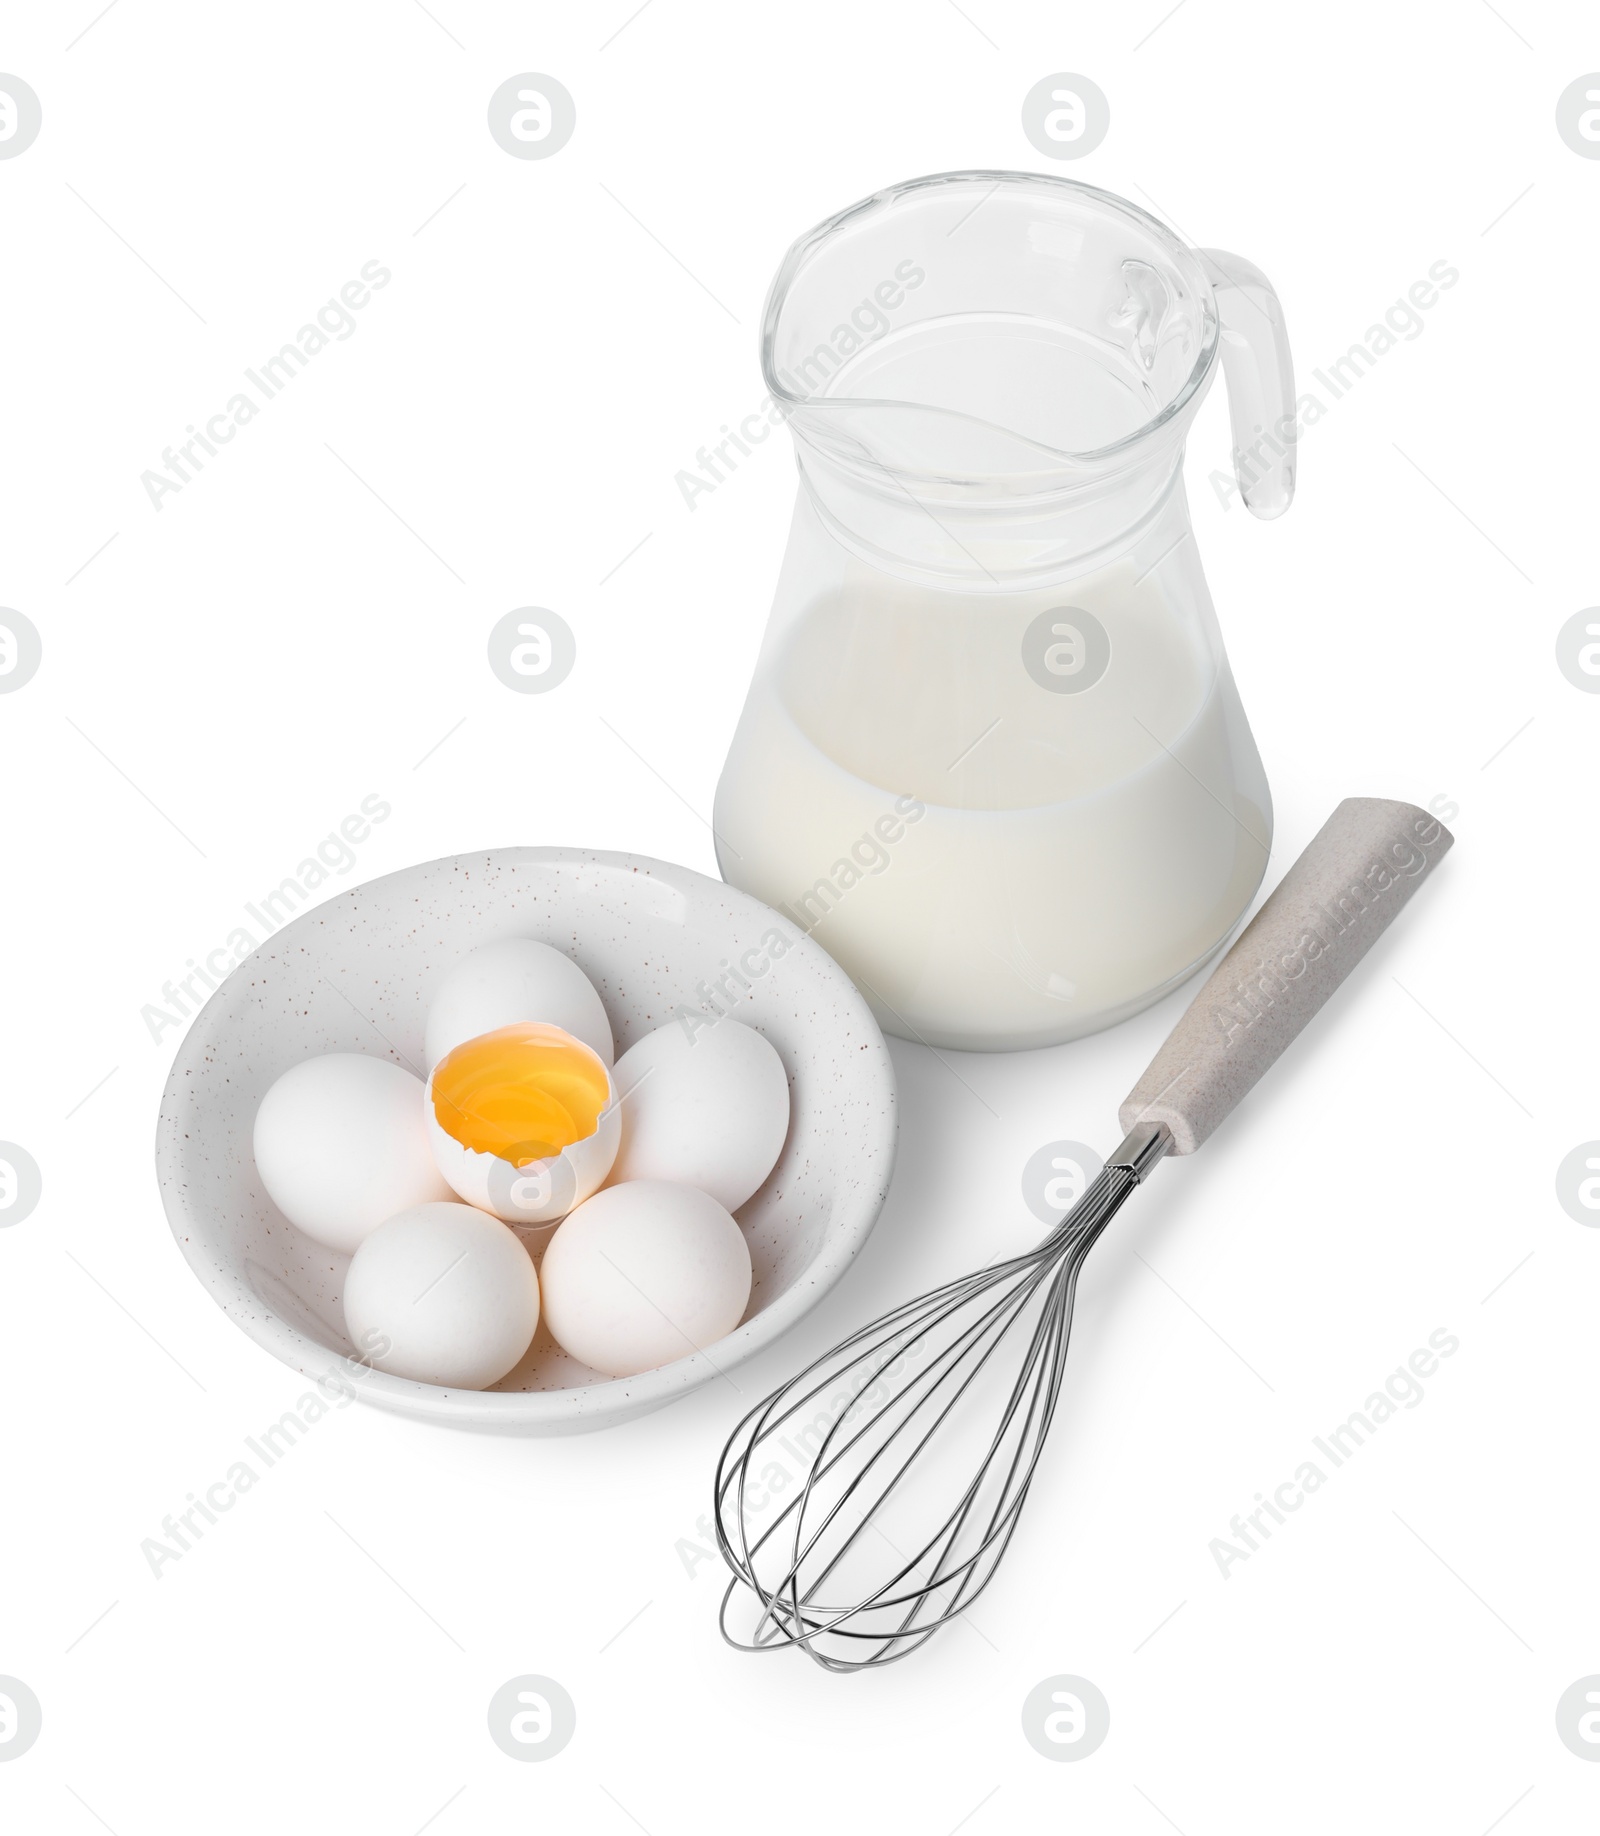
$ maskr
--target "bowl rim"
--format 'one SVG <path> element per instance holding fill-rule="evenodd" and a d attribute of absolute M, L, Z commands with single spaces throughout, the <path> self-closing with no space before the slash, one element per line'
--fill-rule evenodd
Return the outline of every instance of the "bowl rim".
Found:
<path fill-rule="evenodd" d="M 188 1195 L 181 1166 L 195 1071 L 203 1065 L 212 1033 L 206 1022 L 236 976 L 249 970 L 262 946 L 234 967 L 191 1022 L 165 1080 L 157 1118 L 155 1172 L 168 1225 L 186 1264 L 227 1317 L 260 1347 L 311 1380 L 344 1382 L 367 1404 L 414 1419 L 452 1427 L 514 1433 L 577 1431 L 632 1417 L 664 1405 L 750 1359 L 788 1331 L 840 1281 L 875 1224 L 892 1179 L 897 1143 L 897 1099 L 893 1062 L 871 1009 L 846 973 L 822 947 L 784 916 L 738 888 L 681 865 L 630 852 L 564 847 L 512 846 L 437 857 L 359 883 L 300 913 L 264 940 L 280 947 L 299 926 L 324 921 L 338 901 L 438 868 L 486 868 L 494 864 L 615 869 L 649 875 L 687 893 L 710 889 L 720 898 L 770 919 L 796 940 L 790 945 L 819 971 L 860 1026 L 865 1049 L 855 1061 L 875 1074 L 875 1091 L 850 1100 L 868 1110 L 868 1155 L 879 1170 L 879 1178 L 836 1205 L 816 1258 L 779 1297 L 711 1348 L 636 1376 L 552 1390 L 505 1392 L 448 1389 L 390 1375 L 325 1346 L 272 1311 L 261 1297 L 253 1308 L 238 1299 L 233 1277 L 195 1231 L 201 1209 Z"/>

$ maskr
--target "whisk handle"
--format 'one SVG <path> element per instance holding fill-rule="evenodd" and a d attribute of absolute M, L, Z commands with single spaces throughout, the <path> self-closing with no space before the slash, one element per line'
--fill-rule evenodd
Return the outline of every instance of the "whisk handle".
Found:
<path fill-rule="evenodd" d="M 1411 804 L 1375 798 L 1349 798 L 1337 807 L 1218 965 L 1118 1112 L 1125 1131 L 1141 1123 L 1164 1123 L 1172 1133 L 1170 1152 L 1187 1155 L 1200 1146 L 1281 1055 L 1385 930 L 1452 844 L 1454 838 L 1435 817 Z"/>

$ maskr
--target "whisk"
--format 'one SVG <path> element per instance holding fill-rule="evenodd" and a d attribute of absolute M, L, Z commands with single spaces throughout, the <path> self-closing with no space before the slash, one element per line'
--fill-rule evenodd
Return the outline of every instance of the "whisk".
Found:
<path fill-rule="evenodd" d="M 1080 1270 L 1093 1243 L 1163 1155 L 1192 1153 L 1236 1106 L 1340 984 L 1452 844 L 1451 834 L 1425 810 L 1385 799 L 1345 799 L 1333 813 L 1214 971 L 1118 1112 L 1126 1137 L 1058 1225 L 1038 1245 L 911 1300 L 857 1331 L 758 1404 L 736 1427 L 718 1460 L 714 1496 L 718 1545 L 733 1574 L 719 1612 L 724 1639 L 748 1651 L 800 1646 L 825 1670 L 857 1672 L 907 1658 L 988 1587 L 1015 1531 L 1056 1409 Z M 752 1623 L 736 1631 L 736 1608 Z"/>

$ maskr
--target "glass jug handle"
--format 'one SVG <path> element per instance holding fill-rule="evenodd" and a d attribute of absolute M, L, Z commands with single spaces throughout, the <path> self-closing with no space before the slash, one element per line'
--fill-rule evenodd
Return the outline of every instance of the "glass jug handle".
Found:
<path fill-rule="evenodd" d="M 1265 275 L 1250 262 L 1225 250 L 1199 250 L 1211 282 L 1219 314 L 1223 366 L 1228 392 L 1235 472 L 1243 500 L 1253 514 L 1267 521 L 1287 510 L 1294 493 L 1296 446 L 1295 401 L 1292 361 L 1280 302 Z"/>

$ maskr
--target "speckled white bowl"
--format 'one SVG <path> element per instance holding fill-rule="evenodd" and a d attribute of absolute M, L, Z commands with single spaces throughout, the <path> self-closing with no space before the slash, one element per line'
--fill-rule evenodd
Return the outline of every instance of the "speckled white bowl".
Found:
<path fill-rule="evenodd" d="M 647 1412 L 745 1361 L 793 1325 L 842 1275 L 875 1222 L 892 1172 L 896 1115 L 892 1066 L 877 1026 L 852 982 L 821 948 L 756 899 L 693 871 L 640 856 L 550 848 L 523 848 L 441 859 L 353 888 L 285 925 L 236 969 L 200 1013 L 179 1050 L 164 1093 L 158 1127 L 157 1170 L 169 1222 L 184 1256 L 213 1299 L 254 1340 L 307 1378 L 346 1381 L 366 1403 L 418 1419 L 493 1433 L 553 1434 L 605 1427 Z M 441 979 L 471 948 L 511 935 L 536 937 L 569 953 L 600 990 L 620 1053 L 683 1005 L 699 1005 L 695 988 L 750 951 L 751 991 L 735 1012 L 774 1043 L 790 1075 L 791 1130 L 774 1173 L 737 1215 L 750 1245 L 755 1277 L 749 1310 L 734 1333 L 707 1350 L 636 1378 L 607 1379 L 567 1357 L 541 1328 L 526 1359 L 490 1392 L 462 1392 L 404 1380 L 354 1364 L 343 1324 L 342 1286 L 349 1259 L 321 1247 L 290 1226 L 267 1197 L 254 1168 L 250 1134 L 259 1100 L 282 1071 L 310 1055 L 341 1051 L 388 1057 L 421 1072 L 426 1008 Z M 759 950 L 761 938 L 776 929 L 789 945 L 781 959 Z"/>

